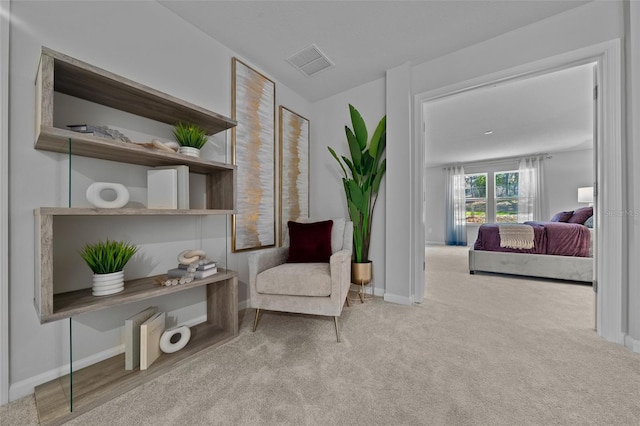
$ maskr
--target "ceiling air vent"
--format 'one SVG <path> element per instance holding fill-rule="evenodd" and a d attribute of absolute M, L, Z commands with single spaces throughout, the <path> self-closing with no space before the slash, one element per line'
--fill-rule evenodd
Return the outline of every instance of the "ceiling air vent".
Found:
<path fill-rule="evenodd" d="M 287 61 L 307 76 L 310 77 L 320 72 L 335 65 L 320 51 L 318 47 L 313 44 L 288 57 Z"/>

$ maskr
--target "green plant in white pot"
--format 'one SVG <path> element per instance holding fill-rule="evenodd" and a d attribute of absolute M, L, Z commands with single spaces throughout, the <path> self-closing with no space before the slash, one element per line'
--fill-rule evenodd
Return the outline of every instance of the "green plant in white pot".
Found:
<path fill-rule="evenodd" d="M 79 254 L 94 273 L 92 292 L 93 296 L 101 296 L 118 293 L 124 289 L 124 267 L 137 251 L 138 247 L 132 244 L 121 241 L 108 240 L 85 245 Z"/>
<path fill-rule="evenodd" d="M 206 135 L 205 131 L 196 125 L 188 123 L 178 123 L 173 130 L 174 137 L 180 146 L 179 152 L 185 155 L 199 157 L 201 148 L 205 145 L 208 140 L 208 136 Z"/>
<path fill-rule="evenodd" d="M 354 227 L 354 253 L 352 269 L 352 282 L 360 284 L 371 282 L 371 264 L 369 257 L 373 213 L 376 203 L 381 180 L 386 170 L 386 159 L 383 158 L 386 145 L 386 116 L 382 117 L 370 139 L 365 122 L 356 108 L 350 103 L 349 107 L 352 127 L 344 126 L 350 155 L 350 159 L 345 156 L 339 157 L 332 148 L 328 147 L 331 154 L 339 164 L 344 174 L 342 179 L 346 197 L 349 215 Z"/>

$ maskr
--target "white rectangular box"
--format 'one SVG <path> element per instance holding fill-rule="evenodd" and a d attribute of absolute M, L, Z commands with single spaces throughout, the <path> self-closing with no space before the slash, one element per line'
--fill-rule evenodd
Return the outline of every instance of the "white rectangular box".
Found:
<path fill-rule="evenodd" d="M 189 171 L 189 167 L 185 165 L 176 165 L 174 166 L 158 166 L 154 168 L 158 170 L 169 169 L 175 169 L 177 173 L 178 209 L 190 209 L 190 196 Z"/>
<path fill-rule="evenodd" d="M 178 209 L 178 193 L 177 170 L 173 169 L 156 169 L 147 171 L 147 208 L 152 209 Z"/>

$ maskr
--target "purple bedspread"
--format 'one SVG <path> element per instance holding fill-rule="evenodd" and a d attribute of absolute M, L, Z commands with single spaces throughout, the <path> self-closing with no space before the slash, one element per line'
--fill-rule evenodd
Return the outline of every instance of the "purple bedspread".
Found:
<path fill-rule="evenodd" d="M 500 247 L 500 240 L 498 224 L 484 224 L 480 226 L 477 239 L 474 245 L 475 250 L 539 254 L 559 255 L 564 256 L 589 257 L 590 235 L 588 228 L 580 224 L 559 222 L 525 222 L 525 224 L 532 226 L 534 231 L 534 247 L 531 249 L 516 249 Z"/>

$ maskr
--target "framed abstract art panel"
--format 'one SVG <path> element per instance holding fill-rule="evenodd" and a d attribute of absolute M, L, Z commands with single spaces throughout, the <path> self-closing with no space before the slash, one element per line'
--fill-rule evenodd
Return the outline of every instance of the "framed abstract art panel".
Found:
<path fill-rule="evenodd" d="M 282 245 L 288 221 L 309 216 L 309 136 L 310 130 L 309 120 L 281 105 L 279 108 L 280 128 L 280 220 L 279 245 Z"/>
<path fill-rule="evenodd" d="M 237 252 L 275 246 L 275 89 L 274 82 L 236 58 L 232 58 L 232 117 L 238 124 L 232 131 L 232 161 L 237 167 L 237 212 L 232 217 L 232 251 Z"/>

